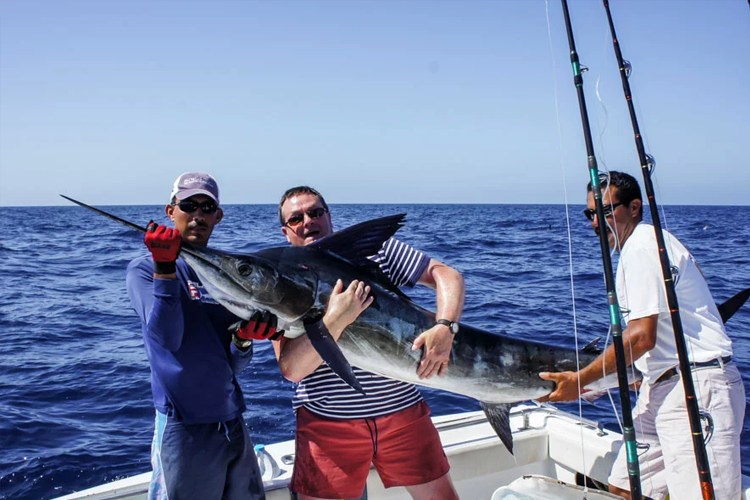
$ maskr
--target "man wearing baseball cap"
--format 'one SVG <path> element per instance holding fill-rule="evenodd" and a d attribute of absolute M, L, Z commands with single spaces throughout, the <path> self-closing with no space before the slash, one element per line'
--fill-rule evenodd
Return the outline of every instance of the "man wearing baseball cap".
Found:
<path fill-rule="evenodd" d="M 176 179 L 165 211 L 175 228 L 150 223 L 144 241 L 150 253 L 130 262 L 126 275 L 126 286 L 132 305 L 141 319 L 144 342 L 151 369 L 151 383 L 156 415 L 155 431 L 152 446 L 153 473 L 148 499 L 243 500 L 266 498 L 251 440 L 242 414 L 246 408 L 243 395 L 236 377 L 252 359 L 252 339 L 264 340 L 276 336 L 276 318 L 259 311 L 249 322 L 237 323 L 239 319 L 210 297 L 196 274 L 179 255 L 181 244 L 187 242 L 194 246 L 206 246 L 214 228 L 223 218 L 217 182 L 209 175 L 201 172 L 186 172 Z"/>

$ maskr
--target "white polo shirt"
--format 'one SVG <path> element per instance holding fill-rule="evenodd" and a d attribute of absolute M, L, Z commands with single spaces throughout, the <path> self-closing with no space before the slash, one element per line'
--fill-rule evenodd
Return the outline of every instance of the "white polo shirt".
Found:
<path fill-rule="evenodd" d="M 655 347 L 635 361 L 635 366 L 643 373 L 645 381 L 653 381 L 664 372 L 678 364 L 672 324 L 653 225 L 640 222 L 626 241 L 622 249 L 617 270 L 616 288 L 624 319 L 628 321 L 658 314 L 657 338 Z M 722 319 L 703 275 L 690 252 L 672 235 L 664 231 L 666 246 L 676 286 L 676 292 L 690 362 L 705 362 L 732 354 L 732 344 L 726 333 Z"/>

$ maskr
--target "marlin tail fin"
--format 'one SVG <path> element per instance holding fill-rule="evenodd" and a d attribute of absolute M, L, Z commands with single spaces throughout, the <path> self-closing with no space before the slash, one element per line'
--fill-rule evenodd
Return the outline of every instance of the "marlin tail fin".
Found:
<path fill-rule="evenodd" d="M 718 307 L 722 320 L 725 324 L 730 319 L 739 308 L 743 306 L 750 296 L 750 287 L 736 294 Z"/>
<path fill-rule="evenodd" d="M 493 404 L 480 402 L 482 408 L 490 424 L 509 452 L 513 455 L 513 442 L 512 433 L 510 427 L 510 419 L 509 415 L 512 404 Z"/>

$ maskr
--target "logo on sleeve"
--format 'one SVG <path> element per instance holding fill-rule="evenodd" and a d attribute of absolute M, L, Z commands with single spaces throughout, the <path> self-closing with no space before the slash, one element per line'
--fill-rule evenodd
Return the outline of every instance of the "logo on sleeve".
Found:
<path fill-rule="evenodd" d="M 191 300 L 197 300 L 203 303 L 210 304 L 218 304 L 218 302 L 211 297 L 205 288 L 201 283 L 193 281 L 188 280 L 187 285 L 188 283 L 189 296 Z"/>
<path fill-rule="evenodd" d="M 670 268 L 671 273 L 674 284 L 677 285 L 678 282 L 680 277 L 680 271 L 678 266 L 672 265 Z"/>

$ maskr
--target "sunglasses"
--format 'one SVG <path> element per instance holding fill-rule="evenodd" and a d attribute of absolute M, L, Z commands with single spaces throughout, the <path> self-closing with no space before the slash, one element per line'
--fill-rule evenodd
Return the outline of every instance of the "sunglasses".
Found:
<path fill-rule="evenodd" d="M 314 208 L 302 213 L 294 214 L 288 219 L 284 225 L 289 227 L 294 228 L 302 224 L 304 220 L 304 214 L 306 213 L 311 220 L 314 220 L 318 219 L 328 212 L 327 208 L 319 207 L 318 208 Z"/>
<path fill-rule="evenodd" d="M 183 200 L 176 204 L 180 209 L 182 211 L 186 213 L 194 213 L 200 208 L 203 213 L 208 215 L 213 214 L 217 211 L 218 205 L 212 200 L 208 200 L 201 202 L 197 202 L 189 199 L 187 200 Z"/>
<path fill-rule="evenodd" d="M 619 206 L 624 204 L 622 202 L 618 202 L 614 204 L 608 204 L 604 205 L 604 217 L 610 217 L 615 209 Z M 592 222 L 596 214 L 596 210 L 587 208 L 583 210 L 584 215 Z"/>

